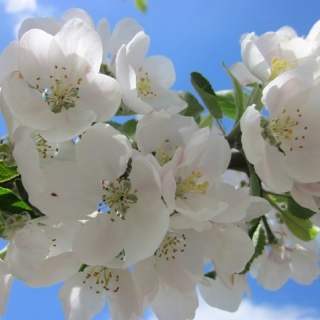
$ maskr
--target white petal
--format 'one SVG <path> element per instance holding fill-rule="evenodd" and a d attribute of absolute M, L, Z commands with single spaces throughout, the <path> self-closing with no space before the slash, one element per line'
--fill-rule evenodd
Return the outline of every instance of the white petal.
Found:
<path fill-rule="evenodd" d="M 98 33 L 81 20 L 77 19 L 74 19 L 67 22 L 58 33 L 54 37 L 58 43 L 60 47 L 66 56 L 68 55 L 75 54 L 80 56 L 88 61 L 92 72 L 96 74 L 99 72 L 103 54 L 102 47 L 101 39 Z"/>
<path fill-rule="evenodd" d="M 83 136 L 81 140 L 76 144 L 76 158 L 80 168 L 82 169 L 84 173 L 95 177 L 99 180 L 103 180 L 114 181 L 122 175 L 126 170 L 128 161 L 132 153 L 132 149 L 128 139 L 118 131 L 111 126 L 106 124 L 98 123 L 89 128 Z"/>

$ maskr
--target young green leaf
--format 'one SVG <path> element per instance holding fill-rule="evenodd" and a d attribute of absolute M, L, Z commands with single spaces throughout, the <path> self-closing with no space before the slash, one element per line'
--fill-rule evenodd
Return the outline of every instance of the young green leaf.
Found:
<path fill-rule="evenodd" d="M 0 183 L 8 181 L 18 176 L 19 176 L 19 173 L 17 171 L 17 167 L 8 167 L 5 165 L 3 160 L 0 160 Z"/>
<path fill-rule="evenodd" d="M 250 106 L 254 104 L 255 104 L 255 106 L 256 110 L 261 111 L 263 104 L 261 100 L 262 98 L 262 86 L 258 83 L 254 83 L 251 85 L 252 89 L 252 90 L 248 98 L 248 101 L 245 103 L 246 107 Z"/>
<path fill-rule="evenodd" d="M 215 93 L 210 83 L 204 76 L 197 72 L 192 72 L 191 75 L 191 83 L 196 91 L 199 95 L 200 96 L 211 115 L 216 119 L 221 119 L 223 116 L 222 111 L 217 101 L 217 98 Z"/>
<path fill-rule="evenodd" d="M 310 218 L 316 213 L 312 211 L 299 205 L 292 197 L 288 198 L 288 212 L 289 210 L 292 214 L 293 215 L 298 218 L 301 219 L 305 220 Z"/>
<path fill-rule="evenodd" d="M 184 91 L 179 92 L 179 93 L 184 100 L 188 103 L 188 107 L 180 112 L 181 115 L 186 116 L 191 116 L 195 118 L 199 116 L 204 110 L 204 108 L 198 101 L 194 95 L 193 96 L 190 92 Z"/>
<path fill-rule="evenodd" d="M 207 127 L 211 128 L 213 124 L 213 118 L 211 114 L 205 114 L 207 115 L 203 115 L 202 114 L 201 119 L 199 123 L 199 127 L 202 128 Z"/>
<path fill-rule="evenodd" d="M 236 108 L 236 115 L 235 119 L 237 123 L 238 122 L 243 114 L 245 109 L 244 102 L 242 86 L 236 78 L 229 70 L 223 62 L 223 66 L 226 71 L 232 82 L 234 95 L 234 99 Z"/>
<path fill-rule="evenodd" d="M 244 274 L 248 272 L 254 260 L 260 256 L 263 252 L 265 248 L 266 244 L 266 238 L 264 230 L 262 227 L 262 226 L 261 222 L 257 227 L 254 233 L 253 232 L 252 240 L 255 247 L 255 251 L 253 255 L 246 265 L 245 269 L 239 274 Z"/>
<path fill-rule="evenodd" d="M 26 211 L 31 214 L 33 213 L 33 210 L 23 201 L 16 196 L 11 190 L 4 188 L 0 187 L 0 210 L 5 212 L 8 214 L 20 214 L 25 211 Z"/>
<path fill-rule="evenodd" d="M 284 223 L 285 223 L 288 228 L 295 236 L 304 241 L 309 241 L 313 239 L 317 236 L 318 232 L 317 228 L 313 226 L 312 222 L 310 220 L 298 218 L 288 211 L 284 211 L 281 215 L 282 218 Z"/>
<path fill-rule="evenodd" d="M 146 0 L 135 0 L 135 6 L 143 13 L 145 13 L 147 10 L 147 4 Z"/>

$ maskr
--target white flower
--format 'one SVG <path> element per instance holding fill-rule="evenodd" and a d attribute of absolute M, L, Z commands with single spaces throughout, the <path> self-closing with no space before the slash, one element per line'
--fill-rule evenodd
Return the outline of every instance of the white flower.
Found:
<path fill-rule="evenodd" d="M 129 270 L 115 269 L 111 269 L 101 266 L 87 266 L 84 270 L 73 275 L 62 287 L 59 293 L 59 297 L 62 301 L 65 314 L 67 320 L 90 320 L 103 309 L 107 298 L 109 305 L 109 309 L 112 319 L 117 320 L 121 320 L 125 319 L 132 320 L 139 320 L 142 316 L 141 304 L 136 287 Z"/>
<path fill-rule="evenodd" d="M 6 308 L 12 284 L 14 278 L 9 269 L 4 262 L 0 259 L 0 316 L 3 316 Z"/>
<path fill-rule="evenodd" d="M 255 82 L 266 84 L 284 72 L 296 67 L 301 66 L 312 69 L 317 69 L 318 67 L 316 60 L 317 55 L 315 51 L 316 47 L 312 42 L 297 36 L 294 30 L 288 27 L 284 27 L 275 32 L 268 32 L 260 36 L 256 36 L 254 32 L 243 36 L 241 40 L 241 53 L 243 62 L 237 63 L 231 67 L 231 71 L 243 85 Z"/>
<path fill-rule="evenodd" d="M 281 287 L 291 278 L 295 281 L 301 284 L 310 284 L 318 277 L 320 272 L 318 264 L 318 259 L 319 245 L 315 239 L 305 242 L 294 236 L 288 229 L 284 223 L 280 223 L 272 211 L 268 216 L 269 225 L 273 233 L 277 238 L 264 252 L 263 254 L 254 261 L 250 272 L 265 289 L 270 290 L 277 290 Z"/>
<path fill-rule="evenodd" d="M 262 120 L 258 111 L 252 105 L 246 110 L 241 120 L 242 140 L 244 150 L 249 161 L 254 164 L 256 172 L 264 183 L 274 190 L 281 192 L 291 191 L 294 181 L 305 183 L 319 182 L 320 178 L 320 168 L 318 164 L 320 159 L 320 142 L 318 138 L 318 125 L 320 117 L 320 112 L 318 107 L 319 95 L 319 79 L 313 79 L 313 74 L 305 70 L 296 69 L 287 72 L 274 80 L 263 90 L 263 100 L 269 112 L 269 120 Z"/>
<path fill-rule="evenodd" d="M 223 271 L 224 270 L 219 270 L 219 272 L 215 272 L 216 277 L 214 280 L 208 277 L 204 277 L 199 286 L 201 294 L 203 298 L 210 306 L 231 312 L 235 312 L 239 307 L 242 301 L 244 291 L 248 295 L 250 295 L 250 290 L 247 282 L 244 275 L 240 274 L 229 274 Z"/>
<path fill-rule="evenodd" d="M 82 133 L 95 121 L 106 121 L 115 114 L 120 103 L 121 96 L 119 86 L 115 80 L 107 76 L 98 73 L 102 59 L 102 47 L 99 35 L 81 20 L 75 19 L 66 23 L 55 36 L 50 35 L 39 29 L 33 29 L 24 34 L 20 41 L 18 52 L 18 65 L 19 71 L 6 81 L 2 88 L 4 97 L 11 111 L 20 123 L 39 131 L 42 137 L 50 141 L 66 141 Z"/>
<path fill-rule="evenodd" d="M 178 93 L 168 89 L 173 85 L 175 78 L 175 73 L 173 64 L 169 59 L 163 56 L 152 56 L 145 58 L 147 52 L 149 47 L 149 37 L 141 31 L 126 45 L 124 45 L 119 49 L 115 63 L 116 69 L 116 77 L 122 89 L 122 100 L 125 106 L 137 113 L 146 114 L 153 110 L 160 111 L 163 109 L 167 110 L 171 113 L 177 113 L 187 107 L 187 103 L 180 97 Z"/>

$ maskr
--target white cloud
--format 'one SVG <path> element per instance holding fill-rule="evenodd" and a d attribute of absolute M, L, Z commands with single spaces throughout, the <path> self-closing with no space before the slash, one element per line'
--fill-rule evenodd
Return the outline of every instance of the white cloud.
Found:
<path fill-rule="evenodd" d="M 196 312 L 196 316 L 194 320 L 210 320 L 214 319 L 225 320 L 268 320 L 272 319 L 291 320 L 319 320 L 319 316 L 314 310 L 310 309 L 300 309 L 294 306 L 288 306 L 278 307 L 267 305 L 260 305 L 260 306 L 252 304 L 252 302 L 248 300 L 244 300 L 237 312 L 231 313 L 213 308 L 209 306 L 200 298 L 200 306 Z M 153 315 L 149 315 L 145 320 L 156 320 L 157 318 Z"/>
<path fill-rule="evenodd" d="M 37 1 L 35 0 L 0 0 L 0 4 L 1 2 L 4 6 L 5 10 L 6 13 L 15 14 L 22 12 L 28 11 L 29 12 L 33 12 L 37 10 Z"/>

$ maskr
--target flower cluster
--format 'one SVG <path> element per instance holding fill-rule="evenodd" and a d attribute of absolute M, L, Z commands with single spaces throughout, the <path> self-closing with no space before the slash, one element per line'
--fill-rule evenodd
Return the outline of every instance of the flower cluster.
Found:
<path fill-rule="evenodd" d="M 81 9 L 70 9 L 59 19 L 26 19 L 20 27 L 18 40 L 10 43 L 0 56 L 0 107 L 9 132 L 0 145 L 1 167 L 5 175 L 0 176 L 0 236 L 9 243 L 0 253 L 0 315 L 4 313 L 14 277 L 33 287 L 49 286 L 64 281 L 59 294 L 67 320 L 89 320 L 102 310 L 107 300 L 112 319 L 140 319 L 149 305 L 160 320 L 192 319 L 198 306 L 198 291 L 209 305 L 228 311 L 237 311 L 244 293 L 251 294 L 245 278 L 249 270 L 266 289 L 277 290 L 291 277 L 299 283 L 308 284 L 318 277 L 318 246 L 316 242 L 320 188 L 320 143 L 317 136 L 320 111 L 317 105 L 320 97 L 319 79 L 320 35 L 316 24 L 306 39 L 298 37 L 289 27 L 259 37 L 253 34 L 244 36 L 241 45 L 244 63 L 235 64 L 228 72 L 236 88 L 247 87 L 244 91 L 234 92 L 234 99 L 214 92 L 209 82 L 199 73 L 192 73 L 192 83 L 210 113 L 205 113 L 201 103 L 190 93 L 171 90 L 175 80 L 175 70 L 172 62 L 165 56 L 147 56 L 150 40 L 138 23 L 130 18 L 119 21 L 112 32 L 106 19 L 101 19 L 96 27 L 89 15 Z M 221 120 L 228 102 L 235 124 L 228 135 Z M 260 114 L 263 104 L 268 113 L 267 117 Z M 117 122 L 117 116 L 127 116 L 125 122 Z M 227 169 L 242 171 L 240 175 Z"/>

